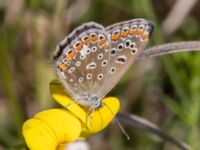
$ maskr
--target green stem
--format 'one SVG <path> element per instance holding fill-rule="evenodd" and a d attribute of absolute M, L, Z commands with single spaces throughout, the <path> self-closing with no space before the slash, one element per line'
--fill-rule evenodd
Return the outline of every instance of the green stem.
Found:
<path fill-rule="evenodd" d="M 8 101 L 8 106 L 10 110 L 11 114 L 10 115 L 14 124 L 14 125 L 17 129 L 17 132 L 18 136 L 21 136 L 21 128 L 24 118 L 22 111 L 19 109 L 21 109 L 19 101 L 17 97 L 16 89 L 15 88 L 15 84 L 14 80 L 15 78 L 14 74 L 12 74 L 9 64 L 8 54 L 8 50 L 6 45 L 7 43 L 5 33 L 0 28 L 0 42 L 1 40 L 0 49 L 1 49 L 0 54 L 0 61 L 1 59 L 0 68 L 0 73 L 4 89 L 4 91 Z"/>

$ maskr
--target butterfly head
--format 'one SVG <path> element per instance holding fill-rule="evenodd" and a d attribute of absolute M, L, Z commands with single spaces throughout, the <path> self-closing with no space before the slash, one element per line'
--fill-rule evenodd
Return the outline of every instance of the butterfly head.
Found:
<path fill-rule="evenodd" d="M 79 97 L 80 98 L 76 98 L 77 101 L 78 99 L 78 101 L 81 105 L 95 109 L 101 107 L 102 104 L 101 101 L 100 97 L 99 99 L 97 95 L 93 94 L 87 94 L 87 95 Z"/>

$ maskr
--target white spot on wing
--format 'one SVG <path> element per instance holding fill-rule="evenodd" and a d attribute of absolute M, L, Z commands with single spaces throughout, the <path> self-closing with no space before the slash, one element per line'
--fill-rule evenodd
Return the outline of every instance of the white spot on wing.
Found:
<path fill-rule="evenodd" d="M 132 55 L 136 53 L 137 52 L 137 48 L 133 48 L 132 50 L 131 48 L 131 53 Z"/>
<path fill-rule="evenodd" d="M 107 65 L 108 61 L 106 59 L 102 61 L 101 66 L 104 67 Z"/>
<path fill-rule="evenodd" d="M 75 69 L 76 68 L 72 67 L 70 68 L 69 68 L 68 72 L 71 73 L 75 71 Z"/>
<path fill-rule="evenodd" d="M 120 64 L 124 64 L 125 63 L 127 58 L 125 57 L 127 56 L 122 55 L 124 56 L 118 56 L 115 62 Z"/>
<path fill-rule="evenodd" d="M 86 75 L 86 79 L 90 80 L 92 77 L 92 73 L 91 75 L 90 73 Z"/>
<path fill-rule="evenodd" d="M 101 73 L 102 74 L 98 74 L 97 78 L 98 80 L 102 80 L 103 78 L 103 74 Z"/>
<path fill-rule="evenodd" d="M 66 79 L 65 73 L 62 71 L 60 72 L 59 72 L 64 79 Z"/>
<path fill-rule="evenodd" d="M 97 66 L 98 65 L 94 62 L 89 63 L 86 67 L 86 69 L 95 69 Z"/>
<path fill-rule="evenodd" d="M 74 80 L 73 79 L 69 79 L 69 82 L 74 82 Z"/>
<path fill-rule="evenodd" d="M 78 62 L 77 60 L 76 65 L 78 68 L 81 64 L 81 62 L 79 61 Z"/>
<path fill-rule="evenodd" d="M 97 47 L 95 46 L 92 47 L 92 52 L 96 52 L 97 51 Z"/>
<path fill-rule="evenodd" d="M 97 57 L 98 60 L 101 60 L 103 57 L 103 53 L 99 53 Z"/>
<path fill-rule="evenodd" d="M 112 67 L 109 69 L 109 73 L 112 74 L 116 71 L 116 67 Z"/>
<path fill-rule="evenodd" d="M 87 53 L 88 46 L 87 45 L 83 45 L 83 47 L 81 51 L 80 52 L 81 55 L 85 56 Z"/>
<path fill-rule="evenodd" d="M 83 77 L 81 77 L 78 79 L 80 83 L 81 82 L 83 81 Z"/>

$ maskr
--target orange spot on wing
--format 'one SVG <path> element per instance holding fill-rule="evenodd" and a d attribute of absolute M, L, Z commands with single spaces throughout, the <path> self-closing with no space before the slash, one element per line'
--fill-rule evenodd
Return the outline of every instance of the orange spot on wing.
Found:
<path fill-rule="evenodd" d="M 61 63 L 58 65 L 59 69 L 61 69 L 63 72 L 67 66 L 66 64 Z"/>
<path fill-rule="evenodd" d="M 128 31 L 122 31 L 121 36 L 124 38 L 128 35 Z"/>
<path fill-rule="evenodd" d="M 109 43 L 106 43 L 105 48 L 107 49 L 111 48 L 110 47 Z"/>
<path fill-rule="evenodd" d="M 71 58 L 73 58 L 74 57 L 76 53 L 74 51 L 70 51 L 66 53 L 66 57 Z"/>
<path fill-rule="evenodd" d="M 88 39 L 83 40 L 83 44 L 88 45 L 90 41 L 89 37 Z"/>
<path fill-rule="evenodd" d="M 115 34 L 113 34 L 111 38 L 113 40 L 118 40 L 119 38 L 119 33 Z"/>
<path fill-rule="evenodd" d="M 78 43 L 75 47 L 74 49 L 78 51 L 80 51 L 82 49 L 83 45 L 82 43 Z"/>
<path fill-rule="evenodd" d="M 91 39 L 93 42 L 97 40 L 97 37 L 95 36 L 93 37 L 91 37 Z"/>
<path fill-rule="evenodd" d="M 136 34 L 141 35 L 142 35 L 143 31 L 138 30 L 137 29 Z"/>
<path fill-rule="evenodd" d="M 129 34 L 131 35 L 136 34 L 136 31 L 138 30 L 134 29 L 130 29 Z"/>
<path fill-rule="evenodd" d="M 101 46 L 105 43 L 105 41 L 107 40 L 103 39 L 101 41 L 100 39 L 98 43 L 100 47 Z"/>

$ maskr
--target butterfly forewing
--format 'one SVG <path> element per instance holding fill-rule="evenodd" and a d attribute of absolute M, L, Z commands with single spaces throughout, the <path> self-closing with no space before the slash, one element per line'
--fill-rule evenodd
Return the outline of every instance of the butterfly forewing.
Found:
<path fill-rule="evenodd" d="M 105 84 L 101 89 L 100 91 L 99 91 L 102 96 L 104 96 L 117 84 L 120 79 L 128 69 L 134 62 L 137 57 L 140 53 L 145 47 L 148 42 L 149 36 L 150 35 L 152 31 L 154 26 L 153 23 L 143 19 L 133 19 L 135 20 L 126 21 L 112 25 L 107 27 L 106 30 L 107 33 L 110 38 L 110 46 L 111 44 L 110 53 L 110 60 L 108 68 L 107 75 L 105 82 Z"/>
<path fill-rule="evenodd" d="M 99 91 L 99 87 L 102 87 L 107 70 L 107 66 L 109 61 L 109 43 L 107 35 L 102 26 L 92 22 L 93 23 L 88 23 L 83 25 L 76 29 L 60 43 L 54 55 L 54 61 L 55 59 L 57 73 L 65 87 L 67 91 L 72 97 L 76 101 L 83 105 L 90 105 L 90 103 L 87 99 L 93 95 L 97 96 L 97 92 Z"/>

